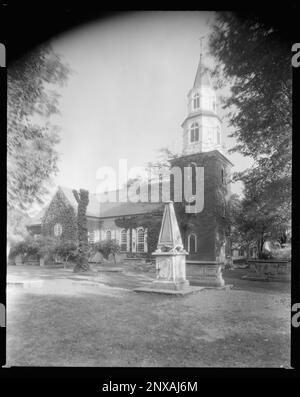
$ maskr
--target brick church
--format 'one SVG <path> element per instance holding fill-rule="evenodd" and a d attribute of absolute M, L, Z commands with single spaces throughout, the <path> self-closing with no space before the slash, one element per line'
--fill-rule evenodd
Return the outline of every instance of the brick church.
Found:
<path fill-rule="evenodd" d="M 192 178 L 192 188 L 190 197 L 182 196 L 182 203 L 175 203 L 175 208 L 185 248 L 189 253 L 187 260 L 193 263 L 224 261 L 226 255 L 230 253 L 229 243 L 226 238 L 228 226 L 226 222 L 226 208 L 230 193 L 230 186 L 227 182 L 232 164 L 222 152 L 222 138 L 221 121 L 218 115 L 217 97 L 211 83 L 209 71 L 203 63 L 201 54 L 193 86 L 188 95 L 187 116 L 182 124 L 183 134 L 183 144 L 181 156 L 170 160 L 171 167 L 179 167 L 182 171 L 183 185 L 185 177 Z M 100 203 L 95 194 L 89 194 L 89 204 L 87 209 L 88 231 L 90 241 L 95 242 L 108 239 L 116 239 L 120 245 L 121 251 L 130 256 L 143 256 L 148 253 L 149 249 L 147 241 L 148 230 L 141 223 L 140 227 L 127 229 L 116 225 L 117 220 L 138 217 L 142 220 L 144 216 L 150 214 L 160 221 L 163 213 L 164 201 L 161 195 L 158 202 L 141 201 L 136 203 L 130 202 L 110 202 Z M 76 219 L 77 203 L 71 189 L 59 186 L 49 205 L 35 218 L 27 226 L 32 235 L 49 235 L 68 240 L 76 238 Z M 189 213 L 188 208 L 193 204 L 196 179 L 194 170 L 198 167 L 203 167 L 202 179 L 204 183 L 203 194 L 203 209 L 197 213 Z M 170 197 L 173 202 L 177 187 L 171 177 L 170 186 Z M 184 167 L 188 167 L 192 170 L 191 175 L 185 176 Z"/>

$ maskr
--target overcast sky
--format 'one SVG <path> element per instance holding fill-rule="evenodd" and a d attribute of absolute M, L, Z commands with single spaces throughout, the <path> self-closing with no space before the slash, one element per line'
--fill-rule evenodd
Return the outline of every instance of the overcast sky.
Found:
<path fill-rule="evenodd" d="M 199 38 L 204 35 L 208 37 L 214 17 L 213 12 L 135 12 L 86 25 L 55 38 L 52 43 L 55 51 L 70 65 L 74 72 L 70 76 L 67 86 L 63 89 L 60 103 L 61 115 L 56 121 L 61 127 L 61 142 L 58 148 L 61 155 L 58 166 L 60 171 L 54 183 L 74 188 L 85 188 L 94 193 L 99 183 L 96 178 L 97 168 L 104 166 L 113 166 L 117 171 L 119 158 L 128 159 L 128 167 L 143 166 L 156 158 L 158 149 L 166 146 L 174 150 L 181 151 L 182 133 L 181 124 L 187 114 L 187 93 L 192 88 L 199 59 L 200 47 Z M 235 164 L 234 170 L 242 170 L 249 166 L 250 160 L 236 154 L 227 157 Z M 223 124 L 223 141 L 229 150 L 234 144 L 234 140 L 229 138 L 227 125 Z M 213 66 L 213 60 L 205 57 L 207 65 Z M 233 192 L 240 192 L 240 186 L 232 186 Z"/>

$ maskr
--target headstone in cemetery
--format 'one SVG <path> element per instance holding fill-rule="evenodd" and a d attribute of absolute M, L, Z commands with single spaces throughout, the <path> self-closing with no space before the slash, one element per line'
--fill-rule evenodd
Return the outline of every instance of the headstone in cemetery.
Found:
<path fill-rule="evenodd" d="M 186 255 L 188 254 L 184 249 L 174 209 L 173 202 L 167 202 L 165 205 L 163 217 L 156 251 L 153 253 L 156 263 L 156 279 L 146 288 L 139 288 L 134 291 L 139 292 L 153 292 L 183 295 L 202 289 L 198 287 L 190 287 L 189 282 L 186 278 Z"/>

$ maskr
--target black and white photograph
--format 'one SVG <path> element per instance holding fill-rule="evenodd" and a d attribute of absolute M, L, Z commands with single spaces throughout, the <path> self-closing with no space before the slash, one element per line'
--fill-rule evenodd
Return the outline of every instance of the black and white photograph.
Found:
<path fill-rule="evenodd" d="M 143 11 L 119 12 L 86 20 L 22 49 L 10 59 L 7 47 L 7 120 L 6 325 L 6 368 L 18 367 L 153 368 L 274 368 L 291 370 L 292 256 L 292 68 L 300 63 L 300 44 L 292 44 L 275 17 L 254 11 Z M 294 327 L 300 326 L 300 304 L 294 307 Z M 119 391 L 118 386 L 108 382 L 101 391 Z M 134 384 L 121 391 L 135 394 Z M 173 392 L 186 392 L 176 383 Z M 200 388 L 199 383 L 184 387 Z M 281 22 L 287 24 L 284 12 Z"/>

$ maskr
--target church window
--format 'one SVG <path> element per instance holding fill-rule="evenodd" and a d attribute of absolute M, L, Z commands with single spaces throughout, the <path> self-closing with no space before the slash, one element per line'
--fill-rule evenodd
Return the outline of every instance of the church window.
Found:
<path fill-rule="evenodd" d="M 111 232 L 112 231 L 108 230 L 106 232 L 106 240 L 111 240 Z"/>
<path fill-rule="evenodd" d="M 125 229 L 122 229 L 121 234 L 121 251 L 127 251 L 127 233 Z"/>
<path fill-rule="evenodd" d="M 194 95 L 193 98 L 193 106 L 194 110 L 199 109 L 200 105 L 200 97 L 198 93 Z"/>
<path fill-rule="evenodd" d="M 57 223 L 56 225 L 55 223 L 54 230 L 54 235 L 57 237 L 61 235 L 62 233 L 62 228 L 61 224 Z"/>
<path fill-rule="evenodd" d="M 197 236 L 193 233 L 188 236 L 188 251 L 191 255 L 192 254 L 197 252 Z"/>
<path fill-rule="evenodd" d="M 197 122 L 193 122 L 195 123 L 192 123 L 190 133 L 190 140 L 191 142 L 195 142 L 199 140 L 199 126 Z"/>
<path fill-rule="evenodd" d="M 137 252 L 144 252 L 145 237 L 145 233 L 143 228 L 139 228 L 137 231 Z"/>

